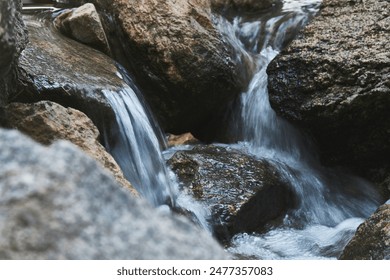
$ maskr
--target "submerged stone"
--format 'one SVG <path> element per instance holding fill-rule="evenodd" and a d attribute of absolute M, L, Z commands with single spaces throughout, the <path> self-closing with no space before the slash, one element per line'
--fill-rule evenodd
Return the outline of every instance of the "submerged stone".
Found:
<path fill-rule="evenodd" d="M 288 184 L 282 179 L 275 167 L 264 161 L 258 160 L 237 150 L 211 145 L 207 146 L 197 145 L 191 150 L 178 152 L 167 162 L 178 177 L 182 188 L 211 210 L 212 217 L 216 236 L 222 240 L 229 240 L 230 237 L 239 232 L 251 232 L 263 230 L 266 224 L 284 215 L 288 209 L 294 207 L 294 196 Z"/>

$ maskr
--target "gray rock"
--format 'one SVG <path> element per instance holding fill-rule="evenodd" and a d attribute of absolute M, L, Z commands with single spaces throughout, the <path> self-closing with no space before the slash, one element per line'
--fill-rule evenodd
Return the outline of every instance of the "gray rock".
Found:
<path fill-rule="evenodd" d="M 315 139 L 319 147 L 323 161 L 332 164 L 342 164 L 357 167 L 364 171 L 371 167 L 380 166 L 387 163 L 390 156 L 390 48 L 389 40 L 390 22 L 390 2 L 378 0 L 324 0 L 320 13 L 303 31 L 297 39 L 270 64 L 268 69 L 270 100 L 273 107 L 279 114 L 307 130 Z"/>
<path fill-rule="evenodd" d="M 282 180 L 276 168 L 264 161 L 260 161 L 237 150 L 215 146 L 196 145 L 192 150 L 177 152 L 167 163 L 177 175 L 183 189 L 211 210 L 216 237 L 222 240 L 227 240 L 237 232 L 251 232 L 263 230 L 266 224 L 284 215 L 288 210 L 294 206 L 294 196 L 288 184 Z"/>
<path fill-rule="evenodd" d="M 390 204 L 384 204 L 368 219 L 362 224 L 358 228 L 355 235 L 342 252 L 340 259 L 349 260 L 390 260 Z"/>
<path fill-rule="evenodd" d="M 96 10 L 95 5 L 88 3 L 84 5 L 74 9 L 64 11 L 63 13 L 56 17 L 54 22 L 57 28 L 66 35 L 82 43 L 84 43 L 101 51 L 107 54 L 110 54 L 110 50 L 104 29 L 103 28 L 99 15 Z"/>
<path fill-rule="evenodd" d="M 69 142 L 59 141 L 48 147 L 41 146 L 17 132 L 0 129 L 0 213 L 0 258 L 5 259 L 224 259 L 228 256 L 215 241 L 206 233 L 196 228 L 190 223 L 182 218 L 160 213 L 142 201 L 134 198 L 126 191 L 115 183 L 114 179 L 110 176 L 94 161 L 85 155 Z"/>
<path fill-rule="evenodd" d="M 27 33 L 22 20 L 20 12 L 21 8 L 21 4 L 20 0 L 2 0 L 0 3 L 0 106 L 7 104 L 8 95 L 16 91 L 14 86 L 16 75 L 14 66 L 20 53 L 27 43 Z"/>

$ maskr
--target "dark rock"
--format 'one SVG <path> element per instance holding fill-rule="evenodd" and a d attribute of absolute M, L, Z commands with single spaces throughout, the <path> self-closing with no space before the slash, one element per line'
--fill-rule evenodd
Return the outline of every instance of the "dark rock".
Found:
<path fill-rule="evenodd" d="M 224 259 L 228 257 L 221 247 L 207 233 L 196 228 L 184 218 L 176 217 L 156 211 L 145 202 L 131 196 L 129 192 L 117 185 L 114 179 L 105 172 L 97 163 L 67 141 L 56 142 L 49 147 L 42 146 L 15 131 L 0 130 L 0 194 L 0 259 Z"/>
<path fill-rule="evenodd" d="M 42 12 L 38 14 L 27 14 L 23 16 L 30 35 L 30 42 L 20 57 L 18 66 L 19 78 L 19 94 L 10 97 L 10 101 L 28 103 L 43 100 L 50 100 L 66 107 L 76 108 L 88 115 L 100 129 L 103 122 L 114 120 L 114 114 L 103 92 L 111 92 L 115 95 L 128 86 L 123 80 L 115 62 L 104 54 L 87 46 L 65 37 L 56 30 L 50 18 L 51 14 Z"/>
<path fill-rule="evenodd" d="M 136 196 L 137 192 L 131 184 L 125 179 L 119 166 L 112 157 L 99 142 L 99 131 L 89 118 L 83 113 L 77 110 L 70 108 L 65 108 L 55 103 L 48 101 L 40 101 L 42 102 L 32 104 L 12 103 L 5 108 L 5 116 L 8 127 L 17 129 L 42 144 L 49 145 L 57 140 L 68 140 L 79 147 L 90 156 L 96 160 L 104 167 L 112 173 L 116 179 L 123 187 L 127 188 Z"/>
<path fill-rule="evenodd" d="M 23 23 L 20 12 L 21 8 L 21 4 L 20 0 L 5 0 L 0 2 L 0 107 L 8 103 L 8 96 L 16 91 L 14 84 L 16 79 L 15 64 L 20 53 L 27 43 L 27 32 Z"/>
<path fill-rule="evenodd" d="M 256 12 L 272 7 L 272 5 L 276 2 L 281 2 L 277 0 L 210 0 L 212 8 L 217 11 L 221 11 L 232 10 L 237 11 L 252 12 Z"/>
<path fill-rule="evenodd" d="M 307 130 L 315 139 L 322 155 L 322 160 L 330 164 L 340 164 L 358 167 L 362 170 L 388 163 L 390 156 L 390 70 L 390 46 L 388 36 L 390 28 L 390 2 L 377 0 L 324 0 L 320 13 L 303 31 L 297 39 L 270 64 L 268 69 L 270 100 L 273 107 L 278 113 Z"/>
<path fill-rule="evenodd" d="M 362 224 L 358 228 L 355 235 L 342 252 L 340 259 L 347 260 L 390 260 L 390 204 L 385 204 L 378 208 L 378 210 L 368 219 Z"/>
<path fill-rule="evenodd" d="M 111 54 L 105 32 L 99 16 L 94 5 L 90 3 L 88 3 L 72 10 L 66 10 L 58 16 L 56 18 L 54 22 L 56 26 L 61 32 L 70 37 L 82 43 L 84 43 L 101 51 L 107 54 Z"/>
<path fill-rule="evenodd" d="M 93 0 L 99 9 L 105 14 L 106 23 L 113 19 L 106 27 L 113 35 L 109 36 L 110 44 L 115 44 L 122 45 L 123 53 L 117 53 L 116 57 L 126 68 L 131 68 L 153 111 L 166 131 L 176 134 L 190 131 L 195 133 L 206 128 L 211 119 L 219 115 L 231 101 L 235 99 L 242 89 L 242 84 L 237 74 L 240 70 L 233 59 L 233 49 L 226 41 L 214 25 L 209 0 L 169 0 L 165 1 L 155 0 L 144 1 L 138 0 L 133 1 L 119 0 Z"/>
<path fill-rule="evenodd" d="M 257 160 L 237 150 L 214 146 L 198 145 L 190 151 L 179 151 L 167 163 L 177 175 L 182 187 L 211 210 L 216 236 L 220 239 L 224 240 L 239 232 L 248 232 L 261 231 L 267 223 L 280 217 L 290 208 L 294 207 L 294 199 L 288 184 L 282 180 L 275 168 L 266 162 Z"/>

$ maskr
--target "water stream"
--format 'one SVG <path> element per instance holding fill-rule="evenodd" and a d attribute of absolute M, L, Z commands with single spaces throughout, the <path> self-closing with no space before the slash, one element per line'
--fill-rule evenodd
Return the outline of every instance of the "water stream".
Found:
<path fill-rule="evenodd" d="M 276 115 L 269 103 L 268 97 L 266 69 L 269 63 L 296 33 L 318 10 L 318 0 L 284 0 L 284 6 L 256 16 L 241 16 L 229 20 L 221 17 L 216 21 L 219 28 L 236 50 L 237 59 L 241 64 L 246 80 L 250 81 L 246 91 L 242 95 L 233 127 L 239 141 L 233 146 L 259 158 L 265 159 L 274 165 L 291 185 L 297 197 L 297 206 L 287 213 L 280 225 L 271 227 L 263 234 L 244 233 L 236 235 L 227 250 L 234 254 L 261 259 L 288 259 L 333 258 L 337 257 L 360 223 L 375 210 L 379 203 L 380 198 L 369 183 L 361 179 L 322 167 L 317 160 L 315 150 L 309 140 L 287 122 Z M 155 206 L 165 205 L 182 207 L 193 213 L 204 228 L 208 229 L 206 208 L 196 202 L 186 194 L 178 192 L 177 184 L 173 174 L 167 168 L 161 152 L 160 133 L 143 102 L 139 98 L 140 93 L 128 74 L 119 66 L 117 75 L 124 81 L 123 87 L 115 91 L 107 89 L 102 91 L 116 115 L 116 123 L 107 134 L 106 146 L 121 167 L 126 177 L 138 190 L 147 199 Z"/>
<path fill-rule="evenodd" d="M 232 20 L 220 19 L 218 26 L 238 52 L 237 58 L 242 64 L 243 69 L 253 69 L 252 73 L 247 71 L 249 83 L 247 91 L 242 94 L 240 106 L 237 110 L 239 114 L 232 126 L 236 129 L 236 137 L 243 140 L 233 146 L 262 159 L 266 159 L 274 165 L 291 185 L 296 195 L 298 204 L 295 209 L 288 212 L 280 226 L 272 227 L 264 234 L 240 234 L 234 237 L 229 251 L 239 255 L 263 259 L 296 259 L 319 258 L 334 258 L 338 256 L 360 223 L 376 209 L 380 198 L 369 183 L 361 179 L 322 167 L 316 157 L 315 150 L 309 140 L 287 122 L 276 115 L 269 102 L 268 96 L 266 68 L 270 62 L 293 36 L 317 11 L 319 2 L 315 0 L 285 0 L 283 8 L 266 13 L 255 19 L 237 17 Z"/>

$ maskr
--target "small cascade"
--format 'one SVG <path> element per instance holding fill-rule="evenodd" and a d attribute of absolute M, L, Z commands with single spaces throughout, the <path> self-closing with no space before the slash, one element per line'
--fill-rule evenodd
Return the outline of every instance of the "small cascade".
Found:
<path fill-rule="evenodd" d="M 380 198 L 369 183 L 361 179 L 321 167 L 310 142 L 286 121 L 278 117 L 270 105 L 268 96 L 266 68 L 270 62 L 301 27 L 305 25 L 318 9 L 318 1 L 314 0 L 301 1 L 286 0 L 282 9 L 265 14 L 254 20 L 238 17 L 231 21 L 220 19 L 218 24 L 220 29 L 236 49 L 238 61 L 242 63 L 242 69 L 254 69 L 246 72 L 250 81 L 246 92 L 242 93 L 239 115 L 232 126 L 236 128 L 236 135 L 241 141 L 233 146 L 272 163 L 283 175 L 284 179 L 289 182 L 297 198 L 296 208 L 289 211 L 280 226 L 271 228 L 266 234 L 240 234 L 233 238 L 232 246 L 229 250 L 233 253 L 264 259 L 320 258 L 337 257 L 363 219 L 369 216 L 378 206 Z"/>

